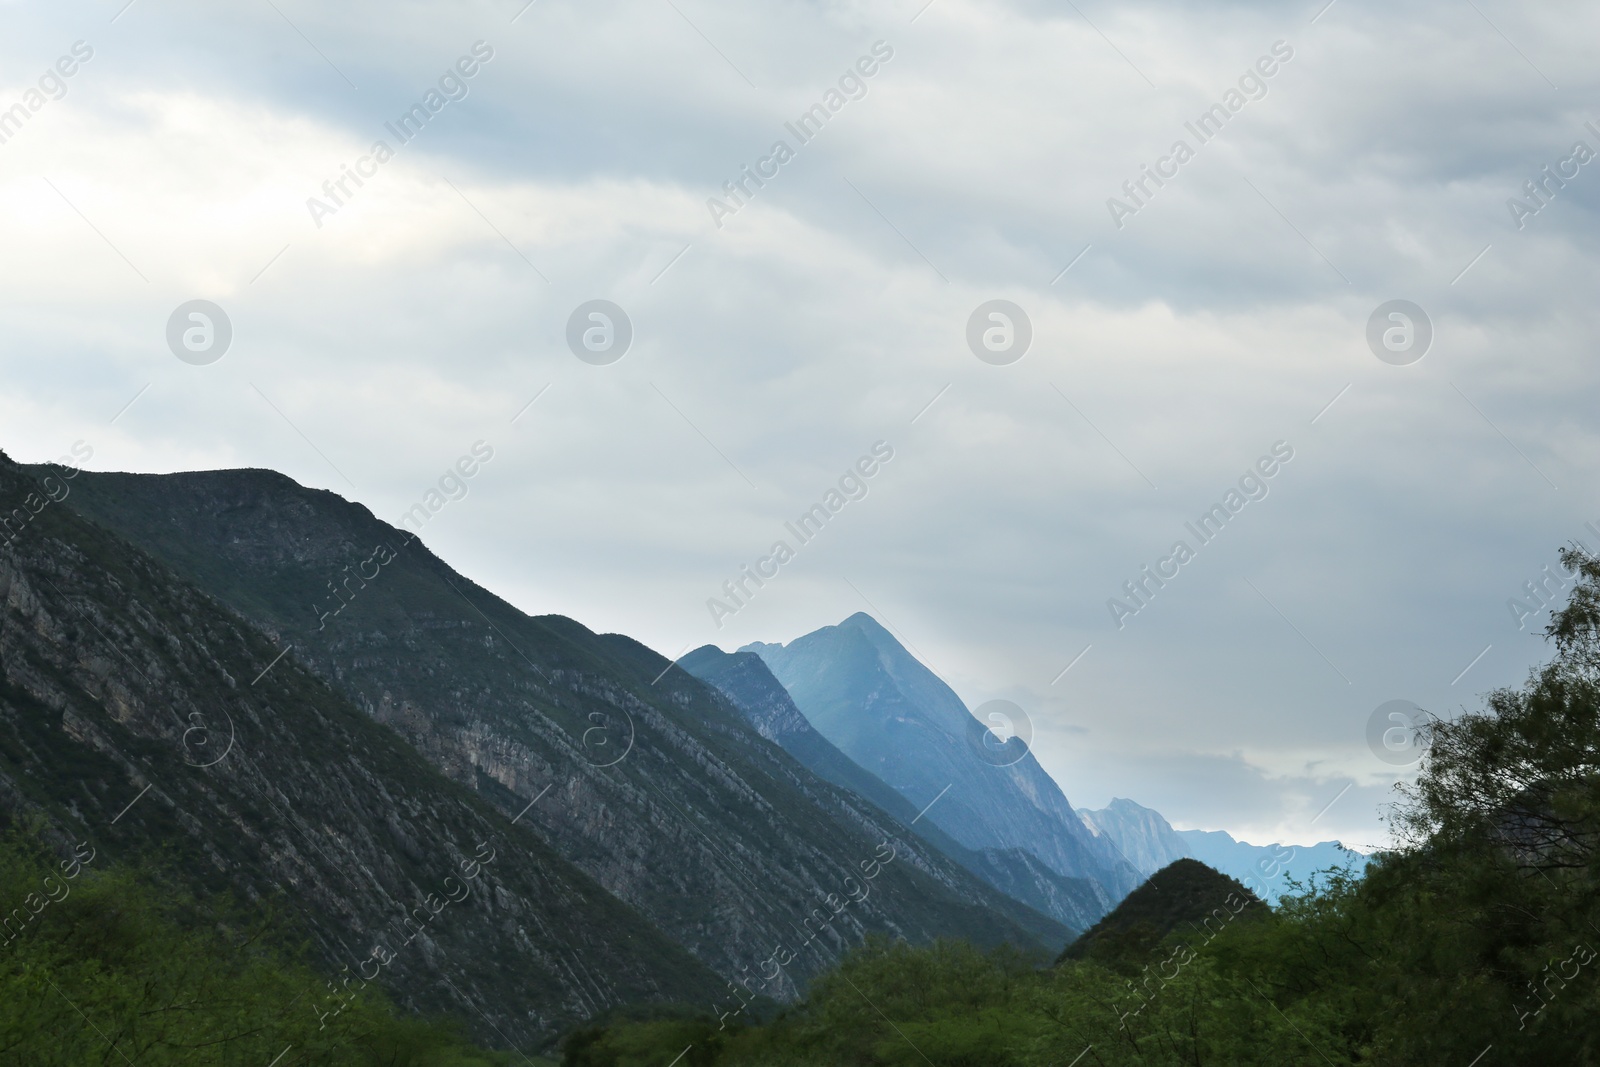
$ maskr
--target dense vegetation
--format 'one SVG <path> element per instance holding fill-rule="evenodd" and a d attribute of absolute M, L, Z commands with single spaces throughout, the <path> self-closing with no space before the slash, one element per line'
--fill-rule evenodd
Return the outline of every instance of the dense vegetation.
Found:
<path fill-rule="evenodd" d="M 985 953 L 955 942 L 919 948 L 874 938 L 812 986 L 805 1000 L 762 1025 L 742 1017 L 624 1021 L 571 1034 L 565 1052 L 568 1067 L 663 1067 L 681 1054 L 684 1067 L 755 1065 L 882 1065 L 886 1067 L 1301 1064 L 1591 1064 L 1600 1062 L 1600 896 L 1595 861 L 1600 842 L 1600 561 L 1568 552 L 1580 581 L 1549 627 L 1556 655 L 1521 687 L 1492 693 L 1483 710 L 1426 727 L 1428 751 L 1415 782 L 1404 788 L 1391 816 L 1400 847 L 1377 858 L 1361 879 L 1333 872 L 1283 900 L 1271 914 L 1255 920 L 1175 925 L 1164 938 L 1120 937 L 1050 967 L 1005 951 Z"/>
<path fill-rule="evenodd" d="M 350 991 L 265 944 L 270 918 L 265 912 L 243 913 L 187 897 L 150 871 L 111 867 L 85 843 L 58 860 L 29 835 L 19 833 L 0 846 L 0 1032 L 0 1062 L 35 1067 L 81 1067 L 111 1064 L 282 1067 L 487 1067 L 511 1062 L 501 1054 L 476 1051 L 448 1025 L 398 1017 L 376 989 L 355 980 Z"/>

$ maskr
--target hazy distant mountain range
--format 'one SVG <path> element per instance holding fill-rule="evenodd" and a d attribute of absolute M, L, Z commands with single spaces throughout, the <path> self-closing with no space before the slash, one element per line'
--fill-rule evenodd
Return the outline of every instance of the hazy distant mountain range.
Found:
<path fill-rule="evenodd" d="M 1179 859 L 1194 858 L 1239 881 L 1262 899 L 1272 903 L 1291 890 L 1290 880 L 1306 882 L 1313 873 L 1332 868 L 1365 867 L 1366 857 L 1346 848 L 1338 841 L 1325 841 L 1310 845 L 1253 845 L 1237 840 L 1225 831 L 1175 830 L 1160 813 L 1120 797 L 1101 810 L 1078 810 L 1078 814 L 1093 832 L 1109 840 L 1146 878 Z"/>
<path fill-rule="evenodd" d="M 66 492 L 42 493 L 43 471 L 0 458 L 0 513 L 28 516 L 0 553 L 0 814 L 37 817 L 59 834 L 102 839 L 109 855 L 176 859 L 195 891 L 280 900 L 287 936 L 307 941 L 330 972 L 365 959 L 468 856 L 493 852 L 481 893 L 447 911 L 382 977 L 403 1006 L 455 1013 L 491 1040 L 540 1043 L 571 1022 L 628 1002 L 682 1000 L 704 1009 L 761 994 L 786 1001 L 872 931 L 923 943 L 944 936 L 1058 952 L 1159 868 L 1184 855 L 1201 859 L 1271 898 L 1282 883 L 1261 861 L 1322 866 L 1331 842 L 1283 857 L 1219 834 L 1174 831 L 1159 814 L 1122 800 L 1099 812 L 1077 812 L 1030 752 L 1002 767 L 972 749 L 973 717 L 954 692 L 865 614 L 788 642 L 691 652 L 677 666 L 625 636 L 596 634 L 561 616 L 530 617 L 455 572 L 410 534 L 378 520 L 364 507 L 263 470 L 165 475 L 77 473 Z"/>

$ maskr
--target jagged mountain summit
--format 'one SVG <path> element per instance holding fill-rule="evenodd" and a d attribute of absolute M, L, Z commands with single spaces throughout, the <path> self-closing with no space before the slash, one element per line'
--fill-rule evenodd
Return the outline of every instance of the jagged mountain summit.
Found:
<path fill-rule="evenodd" d="M 1309 845 L 1254 845 L 1237 840 L 1225 831 L 1175 830 L 1159 812 L 1119 797 L 1101 810 L 1080 809 L 1077 813 L 1092 831 L 1112 842 L 1127 859 L 1147 876 L 1180 859 L 1193 858 L 1242 882 L 1264 900 L 1273 903 L 1290 890 L 1290 879 L 1305 883 L 1313 873 L 1332 868 L 1365 868 L 1366 857 L 1333 840 Z"/>
<path fill-rule="evenodd" d="M 1093 833 L 1113 843 L 1122 855 L 1146 878 L 1177 860 L 1192 856 L 1185 842 L 1160 813 L 1129 800 L 1115 797 L 1105 809 L 1077 809 L 1077 814 Z"/>
<path fill-rule="evenodd" d="M 972 745 L 974 718 L 956 694 L 871 617 L 859 612 L 836 626 L 822 628 L 786 644 L 753 643 L 740 650 L 759 654 L 812 726 L 852 761 L 882 780 L 918 809 L 929 805 L 925 817 L 965 847 L 979 852 L 1014 853 L 1059 877 L 1085 879 L 1096 887 L 1101 915 L 1139 883 L 1140 875 L 1107 841 L 1094 835 L 1072 809 L 1061 789 L 1028 751 L 1006 766 L 984 758 Z"/>
<path fill-rule="evenodd" d="M 1065 926 L 1011 903 L 872 805 L 817 776 L 768 739 L 722 694 L 626 636 L 596 634 L 566 617 L 529 616 L 455 572 L 409 533 L 376 519 L 366 508 L 266 470 L 157 475 L 81 473 L 66 504 L 157 557 L 290 652 L 288 658 L 409 742 L 433 767 L 525 828 L 729 982 L 719 1009 L 760 994 L 786 1000 L 870 931 L 921 942 L 944 936 L 1054 948 L 1072 934 Z"/>
<path fill-rule="evenodd" d="M 1080 932 L 1105 911 L 1105 891 L 1089 878 L 1061 876 L 1027 851 L 1016 848 L 970 849 L 929 820 L 900 793 L 850 759 L 813 728 L 761 658 L 751 651 L 727 653 L 713 646 L 704 646 L 679 659 L 681 667 L 717 688 L 742 710 L 760 733 L 777 744 L 820 777 L 865 799 L 995 890 L 1027 906 L 1016 914 L 1019 921 L 1026 921 L 1032 909 Z"/>

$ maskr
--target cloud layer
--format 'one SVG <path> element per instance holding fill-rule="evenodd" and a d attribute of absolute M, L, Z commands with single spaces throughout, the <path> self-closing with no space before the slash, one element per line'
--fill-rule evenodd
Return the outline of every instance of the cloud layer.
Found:
<path fill-rule="evenodd" d="M 17 101 L 79 40 L 95 54 L 0 147 L 5 448 L 22 459 L 52 458 L 87 440 L 101 470 L 271 466 L 397 517 L 474 441 L 491 442 L 497 457 L 427 533 L 444 557 L 523 607 L 638 636 L 668 656 L 709 641 L 784 640 L 864 608 L 894 629 L 972 704 L 1007 696 L 1034 715 L 1038 755 L 1080 806 L 1131 795 L 1185 826 L 1228 829 L 1246 838 L 1383 840 L 1377 809 L 1397 772 L 1367 749 L 1367 718 L 1390 698 L 1448 714 L 1522 675 L 1544 650 L 1506 605 L 1599 516 L 1595 497 L 1594 235 L 1600 168 L 1584 165 L 1519 226 L 1507 202 L 1592 135 L 1595 70 L 1583 49 L 1600 12 L 1575 5 L 1308 5 L 795 3 L 758 8 L 702 0 L 313 6 L 281 2 L 223 9 L 197 3 L 8 5 L 0 106 Z M 716 627 L 705 602 L 880 439 L 897 456 L 746 609 Z M 1120 629 L 1107 605 L 1280 440 L 1295 458 Z M 228 354 L 204 368 L 175 360 L 164 337 L 172 309 L 197 297 L 219 303 L 234 325 Z M 1416 301 L 1435 327 L 1430 351 L 1408 367 L 1380 362 L 1366 344 L 1367 317 L 1389 299 Z M 635 339 L 619 363 L 591 367 L 566 348 L 567 316 L 597 297 L 625 308 Z M 1032 320 L 1032 348 L 1007 367 L 980 362 L 966 344 L 968 316 L 990 299 L 1013 300 Z M 494 55 L 405 145 L 386 129 L 480 41 Z M 880 42 L 892 55 L 805 144 L 787 129 Z M 782 139 L 794 156 L 719 227 L 706 203 Z M 381 140 L 395 152 L 318 225 L 307 206 Z M 1195 152 L 1119 224 L 1108 204 L 1180 141 Z M 1189 125 L 1234 89 L 1254 95 L 1202 144 Z M 1240 76 L 1290 50 L 1258 95 Z"/>

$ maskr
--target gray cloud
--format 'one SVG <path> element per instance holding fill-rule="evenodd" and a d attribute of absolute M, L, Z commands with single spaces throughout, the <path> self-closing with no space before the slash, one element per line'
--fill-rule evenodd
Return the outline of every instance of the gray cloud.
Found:
<path fill-rule="evenodd" d="M 1365 749 L 1371 709 L 1399 697 L 1445 713 L 1521 676 L 1544 652 L 1505 605 L 1600 508 L 1594 497 L 1594 225 L 1600 173 L 1591 163 L 1519 232 L 1504 202 L 1584 133 L 1594 72 L 1581 45 L 1600 13 L 1483 7 L 1516 48 L 1469 8 L 1321 6 L 1083 5 L 1094 25 L 1046 5 L 902 4 L 723 5 L 616 3 L 565 6 L 542 0 L 512 21 L 522 4 L 279 6 L 172 5 L 8 7 L 9 96 L 79 38 L 97 58 L 0 153 L 4 230 L 5 448 L 24 459 L 53 457 L 85 438 L 104 469 L 272 466 L 395 517 L 471 441 L 492 441 L 498 459 L 427 536 L 451 562 L 526 607 L 633 634 L 670 656 L 686 645 L 784 639 L 866 608 L 899 630 L 972 704 L 1005 695 L 1036 715 L 1041 756 L 1080 806 L 1130 795 L 1187 824 L 1300 840 L 1306 814 L 1353 781 L 1315 835 L 1373 842 L 1386 768 Z M 703 602 L 872 441 L 892 440 L 898 458 L 771 590 L 716 631 Z M 1297 458 L 1146 610 L 1118 631 L 1105 603 L 1280 438 Z M 479 38 L 495 47 L 494 62 L 319 231 L 304 205 Z M 878 39 L 896 58 L 721 231 L 704 204 Z M 1104 204 L 1280 38 L 1296 57 L 1120 231 Z M 1362 338 L 1372 308 L 1396 296 L 1421 303 L 1438 328 L 1432 351 L 1410 368 L 1378 363 Z M 161 339 L 171 309 L 200 296 L 226 307 L 236 330 L 227 358 L 205 369 L 179 364 Z M 626 359 L 602 369 L 573 360 L 562 338 L 571 309 L 598 296 L 626 307 L 637 333 Z M 994 297 L 1017 301 L 1034 321 L 1033 350 L 1009 368 L 978 363 L 962 338 L 971 309 Z"/>

